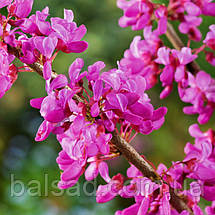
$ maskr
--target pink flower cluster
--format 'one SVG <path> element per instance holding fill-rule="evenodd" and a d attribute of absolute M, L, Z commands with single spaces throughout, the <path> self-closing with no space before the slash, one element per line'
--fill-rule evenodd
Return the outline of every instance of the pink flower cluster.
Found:
<path fill-rule="evenodd" d="M 100 185 L 97 191 L 97 199 L 96 199 L 98 203 L 103 203 L 111 200 L 118 195 L 124 198 L 134 198 L 135 203 L 129 207 L 121 211 L 118 211 L 114 214 L 119 215 L 128 215 L 132 214 L 137 215 L 159 215 L 163 214 L 182 215 L 189 215 L 189 211 L 178 212 L 170 206 L 170 189 L 175 188 L 183 190 L 182 188 L 185 178 L 189 173 L 188 167 L 184 168 L 182 163 L 174 163 L 171 168 L 167 169 L 165 165 L 161 164 L 158 166 L 157 173 L 159 173 L 168 184 L 162 183 L 163 184 L 158 184 L 144 177 L 138 169 L 132 165 L 127 171 L 127 177 L 125 177 L 120 174 L 118 174 L 111 178 L 106 179 L 107 185 Z M 200 181 L 198 182 L 192 182 L 189 189 L 181 191 L 180 195 L 182 195 L 184 199 L 186 199 L 188 205 L 193 211 L 195 215 L 203 215 L 203 211 L 198 205 L 200 198 L 201 192 Z M 214 210 L 213 208 L 207 207 L 206 211 Z M 208 197 L 214 191 L 210 189 L 210 194 L 206 194 Z M 204 195 L 203 197 L 207 199 Z M 127 183 L 129 180 L 129 184 Z"/>
<path fill-rule="evenodd" d="M 81 41 L 86 32 L 86 27 L 82 24 L 79 28 L 73 20 L 74 16 L 72 10 L 64 10 L 64 19 L 58 18 L 51 18 L 51 22 L 47 21 L 46 20 L 49 15 L 49 8 L 47 7 L 41 11 L 38 11 L 34 14 L 27 18 L 31 11 L 33 3 L 33 0 L 15 0 L 12 4 L 11 1 L 5 1 L 5 0 L 1 3 L 0 8 L 8 5 L 8 18 L 1 16 L 0 21 L 0 36 L 5 43 L 22 51 L 22 56 L 20 56 L 20 60 L 24 63 L 28 64 L 32 64 L 36 62 L 40 62 L 44 66 L 43 75 L 46 80 L 51 79 L 52 62 L 59 51 L 67 53 L 78 53 L 82 52 L 86 50 L 88 45 L 86 41 Z M 15 20 L 11 19 L 15 16 Z"/>
<path fill-rule="evenodd" d="M 60 167 L 64 172 L 61 176 L 61 181 L 58 187 L 67 188 L 75 184 L 82 173 L 86 170 L 85 175 L 86 179 L 93 179 L 97 174 L 100 165 L 105 165 L 103 161 L 114 156 L 114 151 L 111 147 L 111 132 L 116 129 L 117 123 L 123 123 L 121 130 L 121 134 L 125 135 L 129 142 L 132 130 L 146 134 L 150 133 L 154 130 L 160 128 L 164 121 L 164 116 L 166 113 L 166 108 L 162 107 L 154 111 L 154 109 L 145 93 L 145 79 L 138 76 L 131 78 L 126 77 L 125 72 L 115 69 L 108 72 L 103 72 L 100 76 L 100 72 L 105 66 L 103 62 L 98 62 L 88 67 L 88 72 L 80 73 L 84 63 L 82 59 L 77 59 L 70 65 L 69 72 L 70 83 L 64 75 L 59 75 L 53 80 L 47 81 L 46 88 L 48 96 L 31 100 L 31 105 L 36 108 L 40 109 L 40 113 L 44 120 L 40 127 L 36 136 L 36 141 L 41 141 L 48 137 L 51 132 L 57 135 L 57 138 L 61 145 L 63 150 L 59 155 L 57 161 Z M 87 78 L 89 89 L 93 94 L 91 97 L 83 85 L 83 78 Z M 85 102 L 78 102 L 73 98 L 77 93 Z M 83 93 L 87 94 L 88 98 L 83 98 Z M 71 172 L 73 168 L 77 169 L 77 172 Z M 88 163 L 91 165 L 86 169 Z"/>
<path fill-rule="evenodd" d="M 195 144 L 193 145 L 189 143 L 185 146 L 185 150 L 186 156 L 183 162 L 184 162 L 187 168 L 187 177 L 190 178 L 197 180 L 202 186 L 202 195 L 206 200 L 210 201 L 214 201 L 215 199 L 214 195 L 215 187 L 215 158 L 214 160 L 215 154 L 215 139 L 214 132 L 211 128 L 206 132 L 202 133 L 197 124 L 193 124 L 195 125 L 190 126 L 189 130 L 191 137 L 192 135 L 195 139 Z"/>
<path fill-rule="evenodd" d="M 145 78 L 146 82 L 146 89 L 148 90 L 158 83 L 158 78 L 159 78 L 164 88 L 160 95 L 161 100 L 165 98 L 172 92 L 174 82 L 177 82 L 179 94 L 181 100 L 192 105 L 184 108 L 184 113 L 189 114 L 199 114 L 198 122 L 202 124 L 206 123 L 211 117 L 215 107 L 214 104 L 214 80 L 208 74 L 203 71 L 193 71 L 198 73 L 196 75 L 191 73 L 194 72 L 189 69 L 192 62 L 197 59 L 200 52 L 205 52 L 206 59 L 210 64 L 215 65 L 215 59 L 213 51 L 215 50 L 215 30 L 214 25 L 210 25 L 210 30 L 207 34 L 202 46 L 195 50 L 192 50 L 189 46 L 181 48 L 181 50 L 171 49 L 165 46 L 164 45 L 160 38 L 160 34 L 158 29 L 153 30 L 151 24 L 144 26 L 143 41 L 139 35 L 135 37 L 132 42 L 129 49 L 125 51 L 124 58 L 120 60 L 120 67 L 128 71 L 129 76 L 134 76 L 139 75 Z M 187 1 L 179 6 L 178 2 L 169 1 L 171 6 L 167 7 L 167 11 L 172 15 L 169 8 L 176 10 L 175 17 L 174 19 L 181 17 L 185 11 L 182 7 L 186 7 L 189 13 L 197 14 L 202 14 L 200 7 L 195 5 L 194 2 Z M 124 3 L 123 9 L 130 5 L 128 11 L 135 8 L 133 4 L 144 4 L 149 1 L 133 1 L 119 1 Z M 212 51 L 204 50 L 209 47 Z M 213 5 L 213 3 L 209 3 L 208 4 Z M 181 25 L 185 25 L 182 22 Z M 189 23 L 188 26 L 192 26 Z"/>
<path fill-rule="evenodd" d="M 98 203 L 103 203 L 112 200 L 115 196 L 119 195 L 124 198 L 134 198 L 135 203 L 129 207 L 121 211 L 117 211 L 114 215 L 125 215 L 134 214 L 143 215 L 148 214 L 152 215 L 159 214 L 180 214 L 175 210 L 171 209 L 169 201 L 170 198 L 169 193 L 169 187 L 165 184 L 157 184 L 148 179 L 144 177 L 140 171 L 132 165 L 127 169 L 127 177 L 123 177 L 120 173 L 111 178 L 109 178 L 106 185 L 100 185 L 97 191 L 97 197 L 96 199 Z M 179 213 L 182 215 L 188 214 L 184 211 L 185 212 Z M 123 185 L 129 181 L 129 184 Z"/>
<path fill-rule="evenodd" d="M 126 27 L 131 26 L 133 31 L 134 30 L 141 30 L 148 26 L 152 25 L 153 21 L 157 19 L 158 23 L 157 33 L 161 35 L 165 33 L 166 32 L 167 24 L 167 9 L 164 5 L 155 4 L 150 1 L 134 0 L 126 1 L 128 0 L 117 0 L 117 6 L 122 9 L 124 13 L 122 17 L 120 18 L 119 23 L 120 27 Z"/>
<path fill-rule="evenodd" d="M 121 27 L 131 26 L 133 30 L 143 30 L 144 39 L 137 35 L 133 40 L 129 49 L 125 51 L 123 59 L 118 63 L 118 67 L 104 72 L 105 64 L 99 61 L 88 67 L 87 71 L 83 71 L 84 61 L 78 57 L 69 67 L 68 76 L 62 74 L 56 75 L 52 69 L 52 64 L 59 51 L 66 53 L 80 53 L 87 49 L 88 43 L 82 40 L 87 28 L 83 25 L 78 27 L 74 21 L 74 16 L 71 10 L 64 10 L 64 19 L 55 17 L 47 21 L 50 12 L 48 7 L 28 17 L 32 8 L 33 0 L 1 0 L 0 8 L 7 7 L 8 13 L 7 17 L 0 15 L 0 97 L 2 97 L 15 81 L 19 72 L 31 72 L 32 67 L 36 65 L 42 68 L 43 77 L 46 82 L 46 97 L 32 99 L 30 103 L 32 107 L 39 109 L 43 121 L 38 130 L 35 141 L 44 141 L 51 133 L 55 134 L 62 148 L 57 159 L 58 166 L 63 172 L 58 186 L 63 190 L 76 184 L 81 175 L 85 175 L 86 180 L 93 180 L 100 174 L 107 184 L 98 186 L 96 201 L 102 203 L 112 200 L 118 195 L 124 198 L 134 198 L 134 204 L 121 211 L 117 211 L 115 215 L 188 215 L 189 211 L 178 211 L 171 204 L 171 196 L 173 191 L 177 190 L 181 198 L 195 215 L 203 215 L 203 210 L 199 207 L 200 197 L 212 202 L 205 210 L 208 215 L 215 214 L 215 132 L 211 129 L 203 133 L 197 124 L 192 125 L 189 130 L 191 136 L 195 138 L 195 144 L 186 143 L 185 150 L 186 156 L 183 161 L 173 162 L 169 169 L 161 163 L 155 171 L 160 177 L 160 182 L 145 177 L 133 164 L 128 168 L 126 178 L 120 173 L 112 177 L 109 176 L 109 169 L 106 161 L 120 155 L 120 151 L 116 147 L 112 140 L 113 134 L 117 133 L 122 138 L 129 143 L 133 140 L 137 133 L 149 134 L 163 125 L 167 111 L 167 107 L 154 108 L 146 92 L 160 80 L 164 88 L 159 97 L 163 99 L 168 96 L 172 90 L 175 81 L 177 83 L 180 100 L 192 105 L 183 108 L 185 114 L 198 114 L 198 122 L 202 124 L 207 123 L 213 114 L 215 107 L 215 80 L 207 73 L 201 70 L 194 71 L 190 69 L 200 52 L 204 52 L 209 63 L 215 66 L 215 25 L 211 25 L 202 46 L 194 50 L 190 46 L 190 40 L 201 41 L 201 33 L 197 27 L 203 22 L 199 15 L 207 15 L 214 16 L 215 3 L 209 0 L 196 1 L 170 0 L 168 6 L 153 3 L 146 0 L 118 0 L 117 5 L 125 12 L 119 21 Z M 180 20 L 179 31 L 189 35 L 188 45 L 183 47 L 179 50 L 168 48 L 159 37 L 168 30 L 168 20 Z M 13 61 L 16 56 L 24 63 L 24 67 L 17 67 Z M 187 178 L 192 180 L 188 187 L 184 187 Z M 157 27 L 153 28 L 154 21 L 157 21 Z M 129 184 L 125 183 L 129 180 Z"/>
<path fill-rule="evenodd" d="M 215 4 L 210 1 L 206 0 L 199 1 L 187 0 L 188 1 L 180 0 L 170 0 L 167 6 L 162 5 L 164 4 L 153 3 L 148 0 L 117 0 L 117 6 L 123 10 L 123 16 L 119 19 L 119 23 L 120 27 L 126 27 L 131 26 L 133 30 L 141 30 L 148 26 L 152 26 L 155 20 L 157 23 L 157 27 L 156 32 L 160 35 L 165 33 L 167 29 L 167 19 L 180 21 L 179 31 L 184 34 L 188 34 L 190 40 L 200 41 L 202 36 L 200 31 L 197 27 L 202 23 L 202 19 L 199 15 L 215 16 Z"/>
<path fill-rule="evenodd" d="M 187 82 L 183 87 L 179 85 L 179 92 L 181 100 L 185 102 L 193 104 L 191 105 L 193 106 L 188 106 L 184 108 L 184 113 L 189 114 L 199 114 L 198 121 L 201 124 L 207 123 L 211 117 L 214 111 L 215 105 L 215 98 L 214 100 L 215 92 L 215 80 L 211 78 L 211 76 L 207 73 L 203 71 L 201 71 L 197 73 L 196 77 L 195 77 L 190 73 L 188 73 L 188 76 L 186 82 Z"/>
<path fill-rule="evenodd" d="M 167 170 L 165 167 L 165 176 L 170 183 L 177 189 L 182 189 L 185 183 L 187 183 L 186 180 L 188 178 L 195 180 L 190 184 L 190 192 L 184 191 L 182 193 L 186 198 L 189 205 L 193 207 L 194 214 L 204 214 L 197 204 L 200 200 L 200 196 L 209 201 L 213 202 L 215 199 L 214 193 L 215 189 L 215 153 L 215 146 L 214 142 L 215 132 L 211 129 L 203 133 L 199 128 L 198 124 L 193 124 L 195 125 L 190 126 L 189 131 L 190 135 L 195 138 L 195 144 L 187 143 L 184 150 L 186 155 L 182 162 L 174 162 L 172 166 Z M 214 214 L 214 207 L 213 205 L 210 207 L 206 207 L 205 211 L 209 215 Z"/>

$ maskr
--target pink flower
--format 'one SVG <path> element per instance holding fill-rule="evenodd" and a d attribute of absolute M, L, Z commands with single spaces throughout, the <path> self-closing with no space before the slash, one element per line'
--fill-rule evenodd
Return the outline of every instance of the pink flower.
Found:
<path fill-rule="evenodd" d="M 157 51 L 161 44 L 157 31 L 152 32 L 152 28 L 149 26 L 144 29 L 144 36 L 145 40 L 141 40 L 141 36 L 136 36 L 133 40 L 130 46 L 130 49 L 125 51 L 123 60 L 121 58 L 120 65 L 120 69 L 123 70 L 127 70 L 127 75 L 131 76 L 134 75 L 140 75 L 145 78 L 146 82 L 146 88 L 148 89 L 154 86 L 157 82 L 157 78 L 159 71 L 158 65 L 154 62 L 154 58 L 157 57 Z"/>
<path fill-rule="evenodd" d="M 10 66 L 11 59 L 8 53 L 2 48 L 0 48 L 0 99 L 5 93 L 5 92 L 9 90 L 14 82 L 16 81 L 17 77 L 17 73 L 18 71 L 15 65 L 11 64 Z M 13 58 L 12 59 L 13 61 Z"/>
<path fill-rule="evenodd" d="M 214 132 L 210 129 L 206 132 L 202 133 L 198 126 L 199 125 L 195 124 L 191 126 L 190 125 L 189 131 L 191 135 L 191 136 L 195 137 L 195 144 L 193 145 L 189 143 L 188 142 L 185 148 L 186 158 L 185 156 L 184 163 L 185 163 L 187 167 L 186 171 L 187 177 L 198 180 L 200 184 L 200 186 L 202 186 L 201 192 L 199 193 L 199 197 L 200 195 L 204 198 L 209 201 L 211 201 L 215 200 L 214 194 L 215 188 L 215 179 L 214 174 L 215 176 L 214 159 Z"/>
<path fill-rule="evenodd" d="M 155 129 L 159 128 L 163 123 L 163 118 L 167 111 L 164 107 L 160 113 L 162 114 L 157 114 L 153 107 L 149 102 L 146 95 L 144 95 L 145 85 L 146 87 L 145 79 L 140 76 L 136 76 L 135 78 L 131 76 L 130 80 L 122 80 L 121 84 L 115 89 L 119 89 L 117 91 L 113 91 L 107 94 L 105 104 L 105 110 L 112 110 L 115 114 L 124 119 L 133 125 L 134 129 L 141 132 L 141 133 L 146 134 L 151 133 Z M 116 71 L 111 71 L 113 79 L 110 80 L 105 78 L 104 81 L 113 87 L 115 83 L 121 79 L 120 72 Z"/>
<path fill-rule="evenodd" d="M 86 76 L 87 72 L 80 73 L 84 65 L 84 63 L 83 59 L 79 58 L 78 58 L 70 65 L 69 69 L 69 73 L 68 71 L 70 80 L 71 81 L 69 85 L 72 89 L 76 90 L 80 90 L 80 85 L 79 80 L 80 82 L 82 78 Z"/>
<path fill-rule="evenodd" d="M 23 19 L 23 23 L 21 23 L 20 27 L 25 33 L 29 33 L 35 35 L 35 34 L 39 36 L 44 35 L 49 35 L 52 31 L 51 26 L 48 20 L 47 22 L 46 20 L 49 15 L 49 8 L 47 7 L 40 11 L 36 11 L 36 14 L 34 14 L 28 18 Z"/>
<path fill-rule="evenodd" d="M 104 203 L 109 201 L 116 197 L 123 187 L 123 184 L 124 180 L 122 175 L 120 174 L 118 174 L 111 179 L 109 178 L 107 182 L 109 184 L 105 185 L 100 185 L 97 190 L 96 195 L 96 201 L 99 203 Z"/>
<path fill-rule="evenodd" d="M 210 30 L 207 34 L 205 40 L 203 42 L 209 47 L 214 50 L 215 50 L 215 25 L 211 25 L 209 28 Z"/>
<path fill-rule="evenodd" d="M 57 45 L 57 38 L 53 35 L 51 35 L 47 37 L 38 36 L 34 37 L 33 41 L 36 49 L 38 49 L 40 52 L 42 54 L 49 59 L 50 59 Z"/>
<path fill-rule="evenodd" d="M 180 22 L 179 28 L 180 32 L 184 34 L 188 34 L 190 39 L 192 40 L 199 41 L 200 41 L 202 36 L 200 31 L 197 27 L 201 24 L 202 20 L 202 18 L 190 15 L 186 15 L 188 16 L 185 16 L 185 21 L 181 23 Z"/>
<path fill-rule="evenodd" d="M 58 184 L 58 187 L 61 189 L 66 189 L 76 184 L 79 178 L 82 174 L 83 172 L 83 168 L 78 162 L 71 159 L 65 151 L 61 151 L 58 156 L 57 160 L 56 160 L 60 168 L 60 169 L 64 171 L 61 175 L 61 180 Z"/>
<path fill-rule="evenodd" d="M 215 56 L 213 52 L 205 52 L 206 56 L 206 60 L 212 65 L 215 66 Z"/>
<path fill-rule="evenodd" d="M 158 9 L 155 10 L 155 15 L 158 20 L 158 27 L 156 31 L 158 31 L 158 34 L 161 35 L 166 33 L 167 27 L 167 8 L 165 6 L 161 5 Z"/>
<path fill-rule="evenodd" d="M 86 180 L 90 180 L 88 181 L 95 179 L 98 175 L 100 172 L 101 177 L 107 182 L 111 181 L 110 180 L 108 168 L 108 166 L 105 162 L 98 160 L 93 162 L 88 166 L 88 167 L 85 172 L 85 176 Z"/>
<path fill-rule="evenodd" d="M 114 214 L 119 214 L 119 215 L 123 214 L 128 215 L 132 214 L 137 215 L 144 215 L 148 214 L 152 215 L 165 214 L 172 214 L 172 211 L 169 200 L 170 200 L 169 187 L 168 185 L 164 184 L 160 185 L 153 182 L 147 178 L 143 177 L 141 172 L 138 170 L 132 165 L 127 171 L 127 176 L 128 176 L 130 180 L 130 184 L 126 186 L 122 187 L 120 191 L 118 191 L 118 194 L 125 198 L 129 198 L 133 197 L 135 199 L 135 203 L 129 207 L 121 211 L 118 211 Z M 176 211 L 174 214 L 178 214 Z M 187 213 L 183 213 L 181 214 L 185 214 Z"/>
<path fill-rule="evenodd" d="M 100 74 L 101 70 L 105 68 L 105 66 L 104 62 L 100 61 L 95 62 L 93 65 L 88 66 L 88 73 L 87 78 L 89 81 L 93 81 L 91 80 L 96 81 L 98 79 L 99 79 Z"/>
<path fill-rule="evenodd" d="M 163 86 L 165 87 L 160 96 L 160 98 L 164 98 L 169 95 L 172 89 L 172 85 L 174 80 L 177 82 L 183 82 L 186 77 L 186 71 L 185 66 L 197 58 L 197 55 L 193 55 L 190 48 L 184 47 L 179 51 L 177 50 L 173 50 L 167 49 L 164 47 L 162 47 L 158 49 L 158 54 L 157 52 L 158 57 L 155 61 L 155 62 L 160 64 L 164 64 L 165 66 L 160 76 L 160 80 L 161 80 Z"/>
<path fill-rule="evenodd" d="M 86 50 L 88 46 L 87 42 L 83 41 L 80 41 L 87 31 L 85 26 L 83 25 L 82 24 L 79 28 L 74 21 L 73 23 L 73 12 L 70 10 L 64 10 L 64 19 L 58 18 L 51 18 L 51 24 L 52 28 L 55 32 L 57 37 L 58 37 L 58 44 L 57 49 L 58 49 L 66 53 L 72 53 L 70 52 L 78 53 L 82 52 Z"/>
<path fill-rule="evenodd" d="M 10 5 L 9 9 L 9 13 L 11 13 L 18 17 L 19 18 L 23 18 L 27 17 L 30 13 L 31 12 L 34 0 L 15 0 L 12 5 Z"/>
<path fill-rule="evenodd" d="M 198 121 L 202 124 L 206 123 L 210 118 L 214 110 L 214 87 L 215 81 L 211 78 L 209 74 L 208 74 L 203 71 L 201 71 L 197 73 L 196 78 L 191 74 L 189 72 L 188 77 L 188 86 L 185 88 L 179 88 L 180 98 L 181 96 L 182 101 L 187 102 L 192 104 L 192 106 L 189 106 L 184 108 L 184 112 L 187 114 L 199 114 Z"/>
<path fill-rule="evenodd" d="M 43 76 L 45 80 L 47 80 L 51 78 L 52 69 L 51 60 L 52 55 L 57 45 L 57 38 L 55 36 L 51 35 L 47 36 L 49 37 L 42 37 L 40 36 L 34 37 L 34 45 L 36 49 L 40 51 L 41 54 L 44 54 L 42 55 L 48 59 L 43 60 L 45 61 L 44 65 Z"/>
<path fill-rule="evenodd" d="M 42 141 L 46 139 L 52 131 L 54 128 L 54 127 L 53 123 L 47 122 L 49 121 L 44 120 L 40 126 L 37 132 L 35 139 L 35 141 Z"/>
<path fill-rule="evenodd" d="M 34 52 L 31 51 L 35 49 L 34 41 L 33 43 L 33 38 L 21 37 L 23 38 L 19 38 L 19 40 L 22 44 L 22 50 L 23 56 L 20 57 L 20 60 L 24 63 L 28 64 L 32 64 L 36 62 L 37 59 L 34 53 Z"/>
<path fill-rule="evenodd" d="M 119 25 L 122 27 L 125 27 L 132 26 L 132 30 L 140 30 L 147 26 L 149 24 L 150 24 L 152 12 L 153 12 L 153 4 L 148 1 L 130 0 L 131 1 L 122 0 L 118 0 L 117 2 L 117 6 L 123 10 L 124 12 L 123 18 L 122 16 L 119 21 Z"/>
<path fill-rule="evenodd" d="M 186 1 L 188 2 L 185 2 L 184 6 L 186 11 L 187 11 L 188 14 L 193 16 L 197 16 L 201 15 L 201 11 L 200 7 L 196 4 L 192 2 Z"/>
<path fill-rule="evenodd" d="M 44 35 L 49 35 L 52 31 L 51 26 L 48 20 L 47 22 L 46 20 L 49 15 L 49 8 L 47 7 L 43 9 L 42 12 L 38 11 L 36 11 L 36 14 L 34 20 L 35 18 L 35 22 L 39 31 L 40 32 Z"/>

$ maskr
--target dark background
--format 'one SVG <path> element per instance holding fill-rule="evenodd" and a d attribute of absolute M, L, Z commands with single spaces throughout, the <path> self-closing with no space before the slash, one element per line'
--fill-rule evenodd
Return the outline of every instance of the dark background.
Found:
<path fill-rule="evenodd" d="M 116 210 L 127 206 L 132 202 L 118 198 L 106 204 L 96 204 L 95 196 L 90 197 L 86 195 L 81 191 L 81 196 L 72 196 L 78 189 L 77 187 L 69 190 L 62 195 L 56 196 L 53 192 L 57 193 L 61 192 L 51 184 L 58 181 L 60 176 L 60 172 L 55 160 L 60 149 L 59 145 L 54 136 L 50 136 L 45 142 L 38 143 L 33 140 L 38 127 L 42 120 L 38 111 L 30 107 L 29 102 L 30 98 L 40 97 L 45 95 L 44 82 L 37 74 L 25 73 L 21 73 L 17 81 L 13 87 L 0 101 L 0 211 L 0 215 L 12 215 L 16 214 L 31 215 L 53 215 L 58 214 L 65 215 L 69 214 L 74 215 L 114 214 Z M 50 10 L 50 16 L 56 16 L 63 17 L 63 9 L 65 8 L 74 10 L 75 20 L 78 24 L 85 24 L 88 30 L 88 32 L 84 39 L 89 42 L 89 48 L 84 54 L 59 54 L 54 63 L 54 69 L 59 73 L 67 73 L 69 66 L 76 57 L 83 57 L 85 61 L 85 69 L 91 64 L 98 60 L 104 61 L 108 68 L 116 67 L 116 62 L 122 58 L 125 51 L 136 34 L 143 34 L 140 32 L 132 32 L 130 28 L 123 29 L 118 26 L 118 19 L 122 15 L 122 11 L 116 7 L 116 0 L 35 0 L 33 11 L 42 10 L 45 6 L 49 6 Z M 147 136 L 139 135 L 135 141 L 135 147 L 157 166 L 161 162 L 170 167 L 172 161 L 183 160 L 183 148 L 187 141 L 194 141 L 189 136 L 187 130 L 190 125 L 196 122 L 196 116 L 185 116 L 182 111 L 183 104 L 178 98 L 176 86 L 172 94 L 165 100 L 159 100 L 159 95 L 161 88 L 159 83 L 156 87 L 149 91 L 153 104 L 157 107 L 164 105 L 168 107 L 168 112 L 165 123 L 159 131 L 155 131 L 151 134 Z M 13 178 L 22 182 L 25 187 L 25 193 L 19 197 L 11 196 L 11 183 Z M 125 174 L 128 164 L 126 160 L 122 159 L 117 159 L 111 166 L 111 177 L 114 173 L 121 172 Z M 198 62 L 202 68 L 207 71 L 214 77 L 214 68 L 207 63 L 204 59 L 204 55 L 201 55 Z M 206 17 L 201 27 L 204 36 L 208 30 L 208 26 L 214 22 L 212 17 Z M 213 126 L 214 116 L 208 125 L 202 126 L 203 130 Z M 82 176 L 80 180 L 80 191 L 83 190 L 84 177 Z M 17 182 L 14 190 L 19 192 L 21 188 Z M 27 192 L 30 188 L 31 193 L 37 193 L 41 195 L 31 196 Z M 199 47 L 201 44 L 192 42 L 192 47 Z M 185 43 L 187 40 L 186 35 L 180 35 Z M 92 191 L 92 185 L 87 186 L 88 191 Z M 99 177 L 97 183 L 105 183 Z M 163 37 L 165 43 L 169 44 L 164 35 Z M 4 9 L 0 12 L 5 13 Z"/>

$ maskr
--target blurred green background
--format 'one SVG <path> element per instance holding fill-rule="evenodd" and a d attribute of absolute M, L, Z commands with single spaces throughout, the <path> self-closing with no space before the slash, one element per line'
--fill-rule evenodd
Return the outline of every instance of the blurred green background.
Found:
<path fill-rule="evenodd" d="M 60 150 L 59 145 L 54 136 L 50 136 L 47 140 L 42 143 L 35 143 L 34 136 L 42 120 L 37 110 L 30 107 L 29 102 L 31 98 L 45 96 L 44 82 L 38 75 L 32 74 L 22 73 L 14 86 L 0 101 L 0 174 L 1 178 L 0 185 L 0 215 L 12 215 L 16 214 L 31 215 L 88 215 L 101 214 L 105 215 L 113 214 L 117 209 L 121 209 L 129 205 L 131 201 L 121 199 L 117 198 L 110 202 L 105 204 L 96 204 L 94 196 L 86 196 L 82 191 L 80 196 L 71 196 L 75 193 L 73 189 L 64 192 L 64 194 L 59 196 L 53 195 L 53 191 L 60 192 L 52 183 L 57 182 L 60 176 L 60 172 L 55 161 L 57 154 Z M 35 0 L 33 11 L 42 10 L 45 6 L 49 6 L 50 10 L 50 16 L 56 16 L 63 17 L 63 9 L 65 8 L 74 10 L 75 20 L 78 24 L 85 24 L 88 30 L 88 32 L 84 39 L 89 42 L 89 48 L 84 54 L 59 54 L 54 64 L 54 69 L 59 73 L 66 73 L 73 60 L 77 57 L 84 57 L 86 67 L 98 60 L 104 61 L 108 68 L 116 67 L 116 62 L 123 57 L 123 54 L 136 34 L 141 34 L 141 32 L 132 32 L 130 28 L 122 29 L 118 26 L 118 19 L 122 15 L 122 11 L 116 7 L 116 0 Z M 158 85 L 149 92 L 153 104 L 157 107 L 165 104 L 168 108 L 168 112 L 165 123 L 161 129 L 147 136 L 139 135 L 136 139 L 135 147 L 157 166 L 161 162 L 169 166 L 171 161 L 175 161 L 183 159 L 183 147 L 187 141 L 194 141 L 189 136 L 187 130 L 190 125 L 196 122 L 196 116 L 185 116 L 182 111 L 183 103 L 179 100 L 176 87 L 169 98 L 162 101 L 159 100 L 159 94 L 162 88 Z M 22 181 L 26 190 L 30 188 L 34 188 L 39 192 L 37 188 L 41 185 L 40 196 L 31 197 L 26 191 L 21 197 L 15 197 L 11 196 L 11 179 Z M 121 158 L 112 162 L 111 168 L 111 175 L 120 171 L 125 174 L 128 164 L 126 160 Z M 213 69 L 204 59 L 204 55 L 201 55 L 198 62 L 204 70 L 209 71 L 214 78 Z M 204 36 L 208 30 L 208 26 L 214 22 L 212 18 L 205 18 L 204 23 L 201 27 Z M 213 125 L 214 117 L 209 123 L 201 128 L 206 129 Z M 17 192 L 21 191 L 18 182 L 15 188 Z M 80 190 L 85 178 L 81 177 L 80 184 Z M 185 35 L 180 35 L 185 43 L 187 39 Z M 199 43 L 192 43 L 192 47 L 199 47 Z M 88 190 L 91 191 L 92 186 L 88 184 Z M 104 183 L 99 177 L 98 183 Z M 37 180 L 40 184 L 35 184 L 33 180 Z M 163 37 L 166 44 L 169 44 L 165 37 Z"/>

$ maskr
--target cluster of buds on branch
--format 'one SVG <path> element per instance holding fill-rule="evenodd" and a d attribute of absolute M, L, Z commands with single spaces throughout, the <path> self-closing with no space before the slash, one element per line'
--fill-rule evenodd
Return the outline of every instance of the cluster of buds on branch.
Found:
<path fill-rule="evenodd" d="M 67 53 L 80 53 L 85 51 L 89 45 L 82 39 L 86 32 L 86 27 L 82 25 L 78 27 L 74 20 L 74 16 L 71 10 L 64 10 L 64 18 L 53 17 L 48 22 L 49 10 L 48 6 L 29 17 L 34 0 L 1 0 L 0 8 L 7 7 L 8 13 L 7 17 L 0 14 L 0 98 L 12 87 L 20 72 L 35 72 L 42 76 L 46 83 L 47 96 L 30 100 L 31 106 L 40 110 L 41 116 L 44 120 L 38 130 L 35 141 L 44 141 L 51 133 L 55 134 L 62 148 L 57 159 L 58 167 L 63 171 L 58 185 L 60 189 L 66 189 L 76 184 L 82 174 L 88 180 L 94 180 L 99 174 L 107 184 L 98 186 L 96 201 L 102 203 L 112 200 L 115 196 L 119 195 L 123 198 L 133 198 L 135 203 L 122 211 L 117 211 L 115 215 L 204 215 L 203 209 L 209 215 L 215 215 L 215 132 L 211 128 L 206 132 L 201 131 L 198 124 L 191 125 L 189 129 L 190 135 L 195 138 L 195 145 L 187 143 L 185 147 L 185 157 L 183 161 L 173 162 L 170 168 L 160 163 L 157 168 L 142 155 L 141 155 L 129 144 L 139 132 L 146 135 L 158 129 L 164 124 L 167 107 L 153 107 L 146 92 L 161 81 L 163 89 L 160 95 L 161 100 L 171 94 L 175 82 L 177 85 L 180 99 L 191 105 L 183 108 L 184 114 L 198 114 L 198 123 L 203 124 L 208 122 L 215 110 L 215 80 L 206 72 L 201 70 L 195 61 L 198 57 L 199 53 L 204 52 L 206 61 L 215 67 L 215 25 L 211 25 L 204 40 L 198 28 L 202 21 L 200 15 L 215 16 L 215 4 L 209 0 L 194 1 L 196 0 L 169 0 L 168 5 L 160 4 L 147 0 L 117 0 L 117 4 L 124 12 L 118 23 L 122 27 L 131 26 L 132 30 L 143 30 L 143 38 L 136 36 L 115 69 L 105 70 L 105 62 L 98 61 L 88 67 L 87 71 L 82 71 L 84 64 L 83 59 L 77 58 L 69 67 L 68 76 L 54 72 L 51 66 L 60 51 Z M 110 177 L 107 161 L 122 155 L 132 164 L 127 171 L 127 177 L 120 174 Z M 180 21 L 178 28 L 181 33 L 188 35 L 187 47 L 183 44 L 171 25 L 169 21 Z M 212 202 L 211 206 L 204 209 L 199 207 L 200 197 Z M 167 47 L 161 39 L 164 33 L 175 48 Z M 203 41 L 201 46 L 193 51 L 190 45 L 192 41 Z M 14 61 L 16 57 L 23 63 L 23 67 L 16 66 Z M 188 177 L 192 181 L 189 188 L 185 188 L 184 184 Z M 196 184 L 201 192 L 196 195 Z M 129 178 L 130 184 L 125 183 Z"/>

